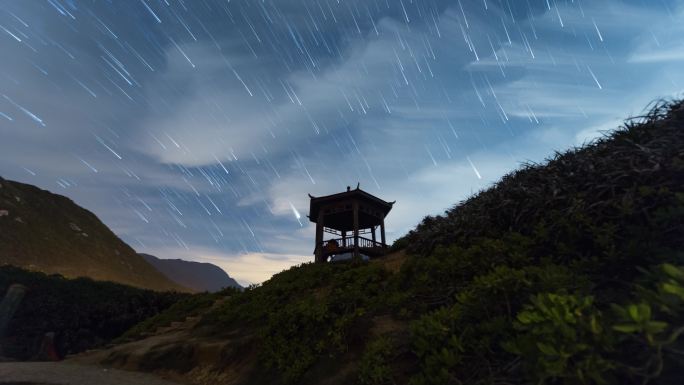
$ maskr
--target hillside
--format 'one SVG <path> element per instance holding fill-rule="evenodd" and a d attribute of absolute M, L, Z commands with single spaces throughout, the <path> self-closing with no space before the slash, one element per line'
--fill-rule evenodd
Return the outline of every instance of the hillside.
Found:
<path fill-rule="evenodd" d="M 18 303 L 15 314 L 10 319 L 5 332 L 0 328 L 0 357 L 8 357 L 21 360 L 52 360 L 100 346 L 123 334 L 126 330 L 146 319 L 154 316 L 181 300 L 187 301 L 191 297 L 187 294 L 146 290 L 109 282 L 98 282 L 87 278 L 67 279 L 61 276 L 28 271 L 10 266 L 0 267 L 0 292 L 3 298 L 10 285 L 19 284 L 25 288 L 25 294 Z M 45 337 L 49 333 L 53 333 L 52 343 L 46 344 Z M 7 317 L 0 305 L 0 317 Z"/>
<path fill-rule="evenodd" d="M 241 288 L 241 286 L 222 269 L 219 267 L 210 263 L 203 263 L 178 259 L 161 259 L 151 255 L 139 253 L 144 259 L 171 280 L 183 286 L 191 289 L 197 292 L 216 292 L 228 287 L 233 288 Z"/>
<path fill-rule="evenodd" d="M 57 273 L 67 277 L 77 277 L 82 276 L 156 290 L 172 290 L 187 291 L 187 289 L 170 280 L 144 260 L 129 246 L 120 239 L 91 212 L 82 208 L 66 197 L 48 192 L 33 186 L 0 178 L 0 265 L 7 264 L 47 273 Z"/>
<path fill-rule="evenodd" d="M 557 154 L 543 164 L 527 165 L 505 177 L 500 182 L 448 210 L 443 216 L 429 217 L 393 246 L 397 253 L 368 263 L 304 264 L 275 275 L 263 285 L 238 292 L 211 307 L 195 322 L 183 329 L 114 347 L 90 357 L 98 362 L 130 369 L 176 373 L 190 383 L 201 384 L 557 384 L 679 384 L 684 363 L 684 105 L 680 103 L 658 104 L 647 116 L 626 122 L 625 126 L 581 148 Z"/>

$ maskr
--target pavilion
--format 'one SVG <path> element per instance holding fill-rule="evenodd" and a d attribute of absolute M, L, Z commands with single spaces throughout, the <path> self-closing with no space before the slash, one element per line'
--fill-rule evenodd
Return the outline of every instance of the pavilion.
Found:
<path fill-rule="evenodd" d="M 347 186 L 347 191 L 327 196 L 315 197 L 310 195 L 310 211 L 308 217 L 310 221 L 316 223 L 315 262 L 320 263 L 341 255 L 350 255 L 354 257 L 366 256 L 372 258 L 384 255 L 388 250 L 385 233 L 385 218 L 396 202 L 387 202 L 360 189 L 358 185 L 354 190 Z M 380 242 L 376 237 L 376 231 L 379 227 L 380 231 Z"/>

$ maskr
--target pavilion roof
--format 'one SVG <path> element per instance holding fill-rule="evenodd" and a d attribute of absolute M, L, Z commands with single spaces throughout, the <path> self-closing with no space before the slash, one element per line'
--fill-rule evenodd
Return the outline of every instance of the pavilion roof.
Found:
<path fill-rule="evenodd" d="M 385 216 L 392 209 L 394 202 L 387 202 L 367 192 L 362 190 L 357 185 L 357 189 L 349 189 L 343 192 L 325 196 L 317 197 L 309 195 L 311 199 L 310 203 L 309 218 L 311 222 L 316 222 L 317 220 L 320 209 L 323 205 L 338 201 L 355 200 L 361 201 L 380 209 Z"/>

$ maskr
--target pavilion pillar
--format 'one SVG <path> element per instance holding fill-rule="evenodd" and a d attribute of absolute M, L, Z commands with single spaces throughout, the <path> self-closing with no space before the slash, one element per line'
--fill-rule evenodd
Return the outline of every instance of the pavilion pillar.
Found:
<path fill-rule="evenodd" d="M 382 247 L 386 247 L 386 241 L 385 230 L 385 226 L 384 217 L 381 222 L 381 239 Z"/>
<path fill-rule="evenodd" d="M 316 224 L 316 235 L 315 258 L 315 262 L 318 263 L 324 262 L 323 255 L 323 246 L 322 248 L 323 239 L 324 217 L 322 209 L 319 213 Z"/>
<path fill-rule="evenodd" d="M 374 248 L 376 241 L 376 227 L 375 225 L 371 227 L 372 232 L 372 236 L 373 246 Z"/>
<path fill-rule="evenodd" d="M 359 204 L 355 201 L 353 204 L 353 218 L 354 240 L 354 251 L 353 256 L 358 258 L 359 254 Z"/>
<path fill-rule="evenodd" d="M 341 231 L 342 235 L 342 247 L 346 247 L 347 245 L 347 243 L 346 230 L 342 230 L 344 231 Z"/>

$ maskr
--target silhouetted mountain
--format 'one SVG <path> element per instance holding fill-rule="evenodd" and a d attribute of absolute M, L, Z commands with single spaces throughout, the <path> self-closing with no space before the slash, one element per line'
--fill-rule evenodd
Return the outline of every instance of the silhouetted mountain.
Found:
<path fill-rule="evenodd" d="M 189 290 L 173 282 L 148 263 L 129 246 L 120 239 L 91 212 L 77 205 L 68 198 L 42 190 L 34 186 L 0 178 L 0 265 L 12 265 L 36 271 L 61 274 L 66 277 L 87 277 L 97 280 L 111 281 L 154 290 L 168 290 L 187 291 Z"/>
<path fill-rule="evenodd" d="M 222 269 L 219 267 L 210 263 L 203 263 L 190 261 L 186 261 L 181 259 L 161 259 L 149 254 L 139 253 L 144 259 L 171 280 L 183 286 L 199 292 L 206 291 L 211 292 L 215 292 L 227 287 L 240 288 L 242 287 Z"/>

